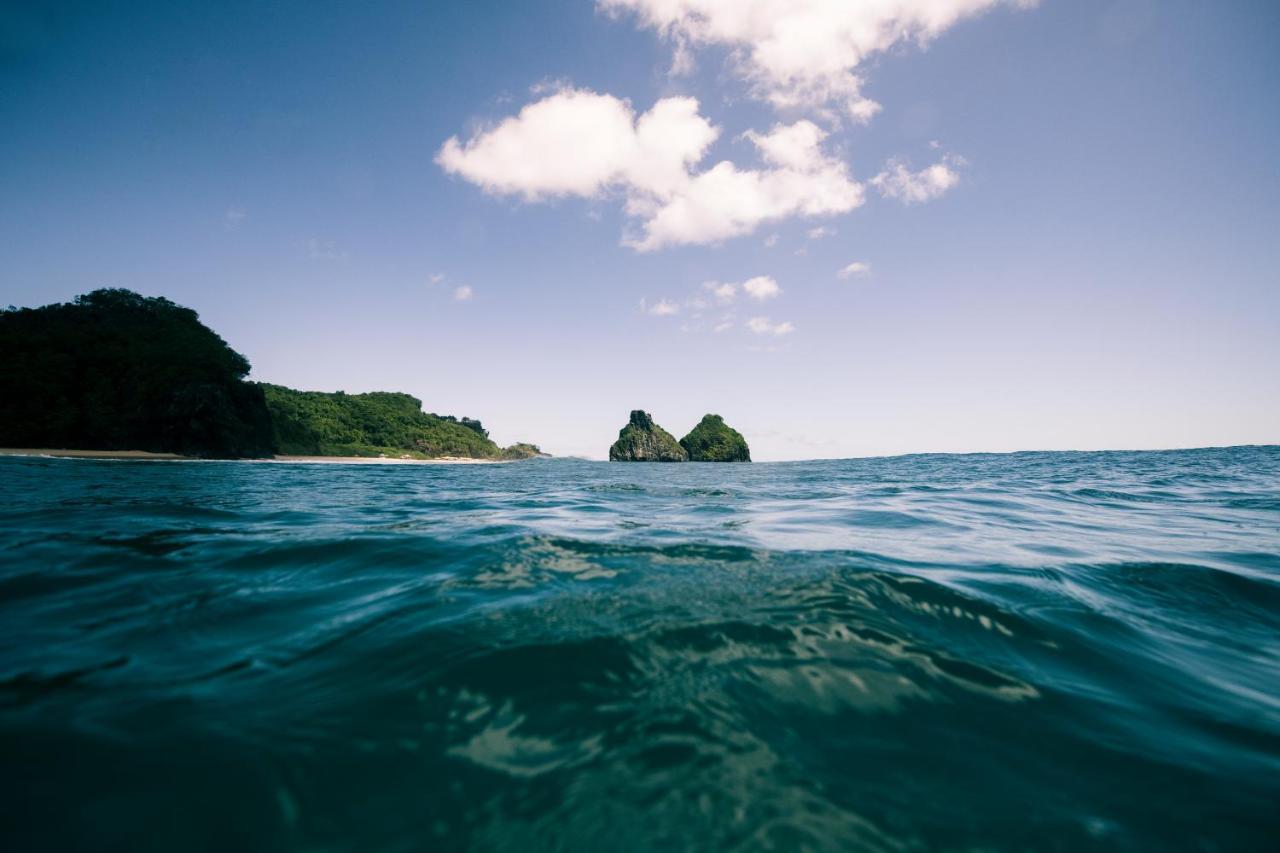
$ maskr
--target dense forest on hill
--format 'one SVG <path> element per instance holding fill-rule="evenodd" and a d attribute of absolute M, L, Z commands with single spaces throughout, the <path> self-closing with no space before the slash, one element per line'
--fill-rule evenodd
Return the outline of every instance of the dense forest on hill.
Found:
<path fill-rule="evenodd" d="M 146 298 L 125 289 L 102 289 L 76 298 L 73 302 L 34 308 L 8 308 L 0 314 L 0 446 L 154 451 L 216 457 L 269 456 L 273 451 L 270 417 L 261 388 L 244 380 L 250 363 L 199 321 L 197 313 L 163 298 Z"/>
<path fill-rule="evenodd" d="M 353 394 L 297 391 L 276 385 L 262 384 L 275 429 L 274 437 L 280 452 L 293 455 L 404 456 L 427 458 L 446 456 L 478 458 L 520 458 L 537 454 L 537 449 L 529 445 L 517 445 L 504 450 L 490 440 L 480 421 L 424 413 L 421 401 L 407 394 L 391 392 Z"/>
<path fill-rule="evenodd" d="M 525 458 L 539 453 L 533 445 L 496 446 L 478 420 L 424 413 L 421 401 L 407 394 L 390 392 L 354 394 L 295 391 L 285 387 L 246 381 L 250 363 L 201 322 L 196 312 L 163 298 L 145 297 L 124 289 L 103 289 L 78 297 L 73 302 L 34 308 L 8 308 L 0 312 L 0 446 L 105 450 L 143 450 L 209 457 L 261 457 L 277 454 L 411 457 Z"/>

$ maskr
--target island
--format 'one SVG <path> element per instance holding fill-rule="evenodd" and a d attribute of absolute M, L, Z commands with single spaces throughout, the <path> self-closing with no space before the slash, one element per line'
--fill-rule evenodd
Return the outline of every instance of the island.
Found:
<path fill-rule="evenodd" d="M 618 440 L 609 448 L 609 461 L 683 462 L 688 460 L 688 454 L 672 435 L 656 424 L 648 413 L 642 410 L 632 410 L 629 423 L 620 430 Z"/>
<path fill-rule="evenodd" d="M 745 438 L 736 430 L 728 426 L 719 414 L 707 414 L 679 443 L 687 453 L 690 461 L 707 462 L 750 462 L 750 452 Z"/>
<path fill-rule="evenodd" d="M 526 442 L 499 448 L 478 420 L 424 412 L 421 401 L 407 394 L 391 392 L 352 394 L 303 391 L 248 380 L 250 362 L 200 321 L 196 312 L 162 297 L 145 297 L 126 289 L 100 289 L 67 303 L 0 310 L 0 448 L 56 448 L 68 451 L 211 458 L 269 458 L 281 454 L 293 456 L 505 461 L 545 455 Z"/>
<path fill-rule="evenodd" d="M 609 449 L 609 461 L 642 462 L 750 462 L 750 452 L 745 438 L 737 431 L 728 426 L 720 415 L 708 414 L 678 443 L 671 434 L 656 424 L 648 413 L 642 410 L 632 410 L 628 424 L 620 431 L 618 439 Z"/>

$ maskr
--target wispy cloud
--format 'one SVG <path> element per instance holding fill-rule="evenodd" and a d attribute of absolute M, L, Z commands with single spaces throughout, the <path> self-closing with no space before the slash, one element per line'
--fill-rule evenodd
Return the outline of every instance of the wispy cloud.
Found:
<path fill-rule="evenodd" d="M 808 230 L 807 235 L 810 240 L 819 240 L 830 236 L 834 236 L 837 232 L 835 228 L 827 226 L 818 226 Z"/>
<path fill-rule="evenodd" d="M 941 161 L 918 171 L 911 171 L 903 161 L 896 159 L 890 160 L 883 171 L 876 175 L 870 182 L 884 197 L 897 200 L 905 204 L 923 203 L 939 197 L 959 183 L 960 176 L 957 170 L 964 165 L 964 159 L 954 155 L 946 155 Z"/>
<path fill-rule="evenodd" d="M 871 272 L 871 268 L 870 264 L 859 261 L 855 261 L 840 269 L 837 274 L 840 279 L 847 279 L 855 277 L 864 277 L 869 276 Z"/>
<path fill-rule="evenodd" d="M 474 293 L 473 288 L 469 285 L 461 285 L 454 290 L 453 297 L 454 301 L 461 302 L 470 301 L 473 297 Z"/>
<path fill-rule="evenodd" d="M 224 212 L 223 223 L 225 229 L 233 231 L 238 230 L 248 217 L 247 211 L 240 207 L 234 206 L 229 208 Z"/>
<path fill-rule="evenodd" d="M 737 296 L 738 286 L 732 283 L 724 283 L 712 281 L 703 283 L 703 288 L 711 293 L 717 302 L 721 304 L 728 304 L 734 302 Z"/>
<path fill-rule="evenodd" d="M 445 280 L 445 275 L 442 273 L 436 272 L 438 273 L 433 273 L 428 276 L 428 285 L 431 286 L 437 285 L 441 283 Z"/>
<path fill-rule="evenodd" d="M 794 324 L 788 321 L 774 323 L 767 317 L 762 316 L 750 318 L 747 322 L 747 326 L 752 333 L 759 335 L 784 336 L 792 333 L 796 330 Z"/>
<path fill-rule="evenodd" d="M 733 307 L 740 295 L 754 301 L 761 302 L 778 298 L 784 291 L 771 276 L 755 276 L 741 283 L 711 281 L 703 282 L 698 290 L 681 302 L 665 297 L 656 302 L 641 299 L 640 306 L 642 313 L 660 317 L 681 316 L 680 329 L 685 332 L 710 331 L 716 335 L 734 329 L 738 324 Z M 795 325 L 789 321 L 775 322 L 766 317 L 754 317 L 743 325 L 754 334 L 779 337 L 795 332 Z"/>
<path fill-rule="evenodd" d="M 642 301 L 642 309 L 655 316 L 671 316 L 680 313 L 680 306 L 674 302 L 664 298 L 660 300 L 652 305 L 645 305 Z"/>

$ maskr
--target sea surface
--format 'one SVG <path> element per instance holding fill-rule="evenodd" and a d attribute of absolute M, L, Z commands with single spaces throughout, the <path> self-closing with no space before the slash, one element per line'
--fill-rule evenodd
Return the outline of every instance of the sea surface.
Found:
<path fill-rule="evenodd" d="M 623 850 L 1280 850 L 1280 447 L 1160 452 L 933 455 L 795 463 L 643 465 L 546 459 L 486 467 L 0 458 L 0 850 L 28 850 Z"/>

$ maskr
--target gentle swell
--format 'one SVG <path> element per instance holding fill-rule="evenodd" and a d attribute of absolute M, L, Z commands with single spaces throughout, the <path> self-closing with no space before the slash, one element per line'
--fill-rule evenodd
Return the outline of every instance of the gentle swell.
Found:
<path fill-rule="evenodd" d="M 635 466 L 555 460 L 473 467 L 102 463 L 49 459 L 0 460 L 0 744 L 9 781 L 0 838 L 5 849 L 936 849 L 1268 849 L 1280 832 L 1280 448 L 1169 453 L 1023 454 L 725 466 Z"/>

